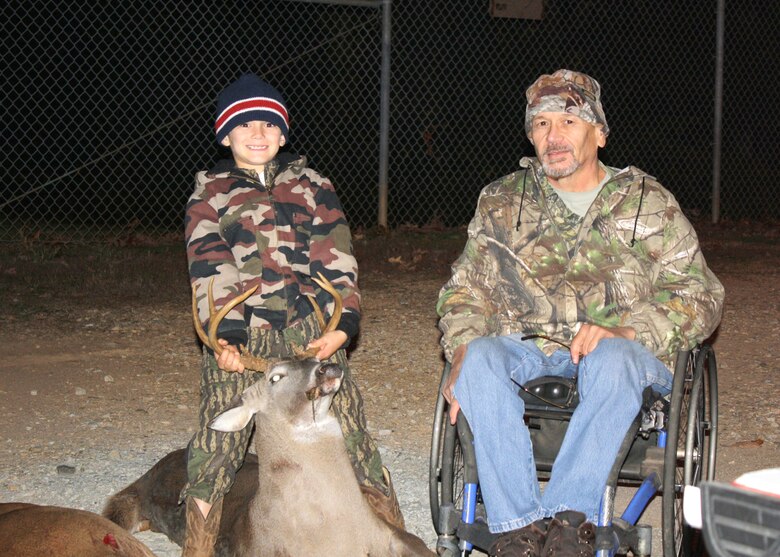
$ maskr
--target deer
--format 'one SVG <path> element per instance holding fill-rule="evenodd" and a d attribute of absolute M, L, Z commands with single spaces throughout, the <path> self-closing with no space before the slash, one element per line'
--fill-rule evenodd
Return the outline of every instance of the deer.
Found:
<path fill-rule="evenodd" d="M 301 350 L 291 359 L 271 361 L 254 357 L 241 346 L 242 362 L 246 368 L 263 372 L 262 378 L 243 392 L 231 407 L 213 419 L 208 427 L 223 432 L 238 431 L 254 420 L 254 454 L 249 453 L 230 491 L 224 497 L 220 530 L 216 545 L 216 556 L 256 557 L 316 555 L 390 557 L 429 557 L 435 555 L 421 539 L 376 513 L 363 493 L 350 463 L 339 424 L 330 409 L 333 397 L 341 386 L 343 372 L 338 365 L 317 360 L 311 351 Z M 184 509 L 178 502 L 179 494 L 186 481 L 186 450 L 180 449 L 165 456 L 146 473 L 107 501 L 103 515 L 131 533 L 148 529 L 165 534 L 179 546 L 183 543 L 185 531 Z M 197 314 L 196 295 L 193 289 L 193 316 L 195 329 L 201 341 L 218 355 L 221 348 L 216 336 L 219 320 L 235 306 L 251 294 L 251 290 L 234 298 L 217 312 L 209 288 L 209 328 L 204 331 Z M 323 332 L 336 329 L 343 302 L 337 290 L 321 276 L 316 281 L 335 301 L 331 319 L 326 325 L 321 311 L 314 301 L 313 306 Z"/>
<path fill-rule="evenodd" d="M 155 557 L 151 551 L 131 534 L 113 522 L 95 513 L 77 509 L 54 506 L 44 506 L 27 503 L 13 502 L 0 504 L 0 544 L 4 557 L 39 557 L 44 554 L 60 557 Z"/>

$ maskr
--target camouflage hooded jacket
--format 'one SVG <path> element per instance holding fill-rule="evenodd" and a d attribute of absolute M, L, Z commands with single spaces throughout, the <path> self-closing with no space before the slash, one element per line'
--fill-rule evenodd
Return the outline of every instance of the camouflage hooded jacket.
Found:
<path fill-rule="evenodd" d="M 556 194 L 535 158 L 524 158 L 520 170 L 487 186 L 481 193 L 475 215 L 470 224 L 465 249 L 453 266 L 453 276 L 441 290 L 437 307 L 444 351 L 449 360 L 455 347 L 481 336 L 540 333 L 564 342 L 570 341 L 583 322 L 607 327 L 628 326 L 635 329 L 638 340 L 672 369 L 675 351 L 688 348 L 710 336 L 720 321 L 724 292 L 721 283 L 708 268 L 699 247 L 697 236 L 672 195 L 650 176 L 632 166 L 622 170 L 602 166 L 610 176 L 583 219 L 570 211 Z M 546 354 L 559 347 L 555 344 L 539 340 Z"/>
<path fill-rule="evenodd" d="M 343 296 L 344 310 L 338 328 L 352 338 L 358 331 L 360 315 L 360 293 L 357 286 L 357 264 L 352 252 L 350 231 L 334 188 L 328 180 L 306 166 L 306 159 L 293 154 L 283 153 L 265 166 L 264 186 L 255 172 L 237 168 L 232 160 L 223 161 L 210 171 L 197 173 L 195 189 L 186 206 L 185 227 L 187 251 L 191 283 L 197 287 L 199 317 L 206 327 L 209 321 L 207 293 L 212 276 L 215 303 L 219 308 L 235 296 L 256 285 L 259 289 L 242 304 L 230 311 L 220 324 L 218 335 L 233 344 L 246 343 L 246 327 L 281 330 L 311 314 L 314 309 L 305 294 L 315 294 L 320 307 L 328 314 L 333 305 L 330 294 L 321 290 L 310 278 L 321 272 Z"/>

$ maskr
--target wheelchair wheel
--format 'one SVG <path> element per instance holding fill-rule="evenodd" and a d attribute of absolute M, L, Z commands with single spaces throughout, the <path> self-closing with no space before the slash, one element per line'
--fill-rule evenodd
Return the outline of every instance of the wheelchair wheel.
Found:
<path fill-rule="evenodd" d="M 464 474 L 464 461 L 456 426 L 450 424 L 448 412 L 449 405 L 441 394 L 441 388 L 449 375 L 449 364 L 447 364 L 442 377 L 434 417 L 429 466 L 429 493 L 431 513 L 434 528 L 438 535 L 448 535 L 454 533 L 446 531 L 440 520 L 440 510 L 443 505 L 452 505 L 459 511 L 462 507 L 462 501 Z"/>
<path fill-rule="evenodd" d="M 714 479 L 717 436 L 717 376 L 714 352 L 710 346 L 702 345 L 690 352 L 681 353 L 677 361 L 669 411 L 663 478 L 662 522 L 663 542 L 663 553 L 665 557 L 685 557 L 699 555 L 704 551 L 704 545 L 699 532 L 688 527 L 683 520 L 682 498 L 685 485 L 698 485 L 701 481 Z"/>

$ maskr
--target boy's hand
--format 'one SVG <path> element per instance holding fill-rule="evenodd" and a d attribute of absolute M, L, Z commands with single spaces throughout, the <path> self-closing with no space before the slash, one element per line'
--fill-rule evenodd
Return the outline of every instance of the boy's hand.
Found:
<path fill-rule="evenodd" d="M 243 364 L 240 361 L 240 353 L 236 347 L 232 345 L 229 345 L 227 341 L 223 339 L 218 339 L 218 343 L 223 347 L 222 353 L 217 358 L 217 364 L 220 369 L 230 372 L 234 372 L 243 373 L 245 368 Z"/>
<path fill-rule="evenodd" d="M 317 348 L 318 350 L 316 358 L 320 360 L 325 360 L 331 357 L 348 339 L 347 335 L 344 331 L 336 330 L 327 333 L 319 338 L 312 341 L 308 344 L 307 348 Z"/>

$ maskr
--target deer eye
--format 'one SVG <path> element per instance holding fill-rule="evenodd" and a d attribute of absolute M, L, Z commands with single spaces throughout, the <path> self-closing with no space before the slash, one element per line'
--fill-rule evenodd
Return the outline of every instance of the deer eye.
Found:
<path fill-rule="evenodd" d="M 283 374 L 279 373 L 275 373 L 270 376 L 269 380 L 271 384 L 275 384 L 283 378 Z"/>

